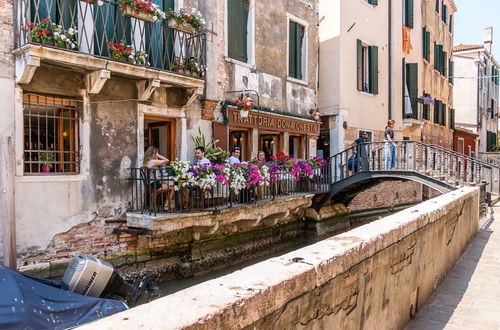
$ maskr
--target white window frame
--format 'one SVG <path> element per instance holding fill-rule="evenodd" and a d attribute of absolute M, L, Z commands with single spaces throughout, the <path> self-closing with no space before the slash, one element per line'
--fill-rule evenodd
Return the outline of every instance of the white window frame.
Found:
<path fill-rule="evenodd" d="M 458 146 L 458 152 L 464 154 L 465 154 L 465 143 L 464 138 L 458 138 L 457 144 Z"/>
<path fill-rule="evenodd" d="M 287 70 L 286 72 L 287 76 L 287 80 L 298 83 L 304 84 L 308 84 L 308 70 L 309 56 L 308 52 L 309 46 L 309 25 L 307 21 L 293 15 L 289 13 L 286 14 L 287 20 L 287 28 L 286 47 L 287 61 L 286 66 Z M 304 27 L 304 35 L 302 45 L 301 53 L 302 65 L 302 79 L 299 79 L 289 76 L 289 39 L 290 37 L 289 32 L 290 26 L 290 22 L 296 23 Z"/>
<path fill-rule="evenodd" d="M 228 44 L 229 40 L 228 35 L 228 0 L 226 0 L 224 4 L 225 4 L 224 13 L 224 29 L 225 51 L 225 61 L 241 65 L 247 67 L 251 68 L 255 68 L 255 52 L 256 54 L 255 45 L 255 0 L 249 0 L 249 6 L 247 28 L 247 54 L 248 62 L 243 62 L 229 57 L 228 52 Z"/>

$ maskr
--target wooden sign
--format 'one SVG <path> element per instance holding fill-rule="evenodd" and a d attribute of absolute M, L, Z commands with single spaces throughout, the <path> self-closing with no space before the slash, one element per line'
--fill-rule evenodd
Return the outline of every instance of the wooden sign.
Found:
<path fill-rule="evenodd" d="M 245 118 L 241 118 L 239 111 L 235 109 L 228 108 L 228 125 L 250 128 L 255 128 L 300 134 L 315 135 L 319 135 L 320 131 L 320 123 L 313 121 L 278 115 L 269 114 L 262 111 L 250 111 L 249 116 Z"/>

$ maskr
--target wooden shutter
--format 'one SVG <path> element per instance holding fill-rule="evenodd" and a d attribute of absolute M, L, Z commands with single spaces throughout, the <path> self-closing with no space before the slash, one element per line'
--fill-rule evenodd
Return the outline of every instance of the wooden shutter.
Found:
<path fill-rule="evenodd" d="M 439 13 L 440 7 L 440 0 L 436 0 L 435 9 L 436 12 Z"/>
<path fill-rule="evenodd" d="M 453 33 L 453 15 L 454 14 L 450 15 L 449 24 L 449 32 L 452 33 Z"/>
<path fill-rule="evenodd" d="M 378 5 L 378 0 L 370 0 L 369 3 L 375 6 Z"/>
<path fill-rule="evenodd" d="M 442 6 L 442 19 L 445 24 L 447 24 L 447 16 L 448 14 L 447 7 L 444 3 Z"/>
<path fill-rule="evenodd" d="M 440 125 L 445 126 L 446 126 L 446 114 L 447 108 L 446 104 L 441 103 L 440 116 Z"/>
<path fill-rule="evenodd" d="M 290 21 L 289 24 L 289 76 L 298 79 L 303 79 L 302 72 L 302 52 L 303 40 L 305 32 L 304 27 L 294 22 Z"/>
<path fill-rule="evenodd" d="M 449 82 L 450 84 L 454 84 L 454 63 L 450 58 L 449 63 L 449 68 L 448 73 L 449 71 L 449 78 L 448 76 Z"/>
<path fill-rule="evenodd" d="M 412 0 L 405 0 L 405 25 L 410 28 L 413 28 L 414 26 L 414 1 Z"/>
<path fill-rule="evenodd" d="M 370 46 L 369 49 L 369 70 L 370 74 L 369 79 L 369 92 L 373 94 L 378 94 L 378 47 L 376 46 Z"/>
<path fill-rule="evenodd" d="M 228 21 L 228 57 L 244 62 L 248 62 L 247 47 L 247 34 L 248 12 L 248 0 L 227 0 L 228 9 L 228 13 L 227 17 Z"/>
<path fill-rule="evenodd" d="M 49 18 L 52 22 L 56 23 L 56 0 L 30 0 L 31 16 L 31 22 L 35 23 L 39 23 L 43 19 Z"/>
<path fill-rule="evenodd" d="M 423 56 L 428 62 L 430 59 L 430 31 L 427 31 L 425 26 L 423 29 Z"/>
<path fill-rule="evenodd" d="M 440 103 L 442 103 L 438 100 L 435 100 L 434 105 L 434 116 L 433 121 L 435 124 L 439 124 L 440 116 L 439 117 L 440 109 Z"/>
<path fill-rule="evenodd" d="M 422 115 L 424 120 L 430 120 L 430 105 L 428 103 L 424 103 L 423 106 L 423 113 Z M 423 93 L 424 97 L 430 97 L 430 94 L 426 93 Z"/>
<path fill-rule="evenodd" d="M 357 42 L 357 48 L 356 52 L 357 62 L 357 89 L 360 91 L 364 90 L 363 89 L 363 57 L 362 52 L 363 54 L 363 48 L 362 41 L 358 39 Z"/>
<path fill-rule="evenodd" d="M 406 83 L 408 87 L 408 93 L 409 93 L 412 110 L 412 118 L 418 119 L 418 63 L 406 63 Z"/>
<path fill-rule="evenodd" d="M 439 71 L 440 65 L 440 54 L 439 45 L 435 44 L 434 45 L 434 69 L 438 71 Z"/>
<path fill-rule="evenodd" d="M 455 109 L 450 108 L 449 111 L 449 127 L 450 129 L 454 129 L 455 127 Z"/>
<path fill-rule="evenodd" d="M 57 3 L 58 10 L 57 11 L 57 23 L 62 25 L 63 29 L 67 30 L 71 27 L 78 27 L 77 20 L 78 13 L 77 8 L 77 0 L 59 0 Z"/>

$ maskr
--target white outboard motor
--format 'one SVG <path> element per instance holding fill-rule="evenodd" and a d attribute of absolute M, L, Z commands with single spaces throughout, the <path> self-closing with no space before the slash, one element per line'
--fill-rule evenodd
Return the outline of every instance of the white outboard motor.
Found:
<path fill-rule="evenodd" d="M 109 263 L 90 256 L 81 255 L 73 258 L 65 272 L 62 281 L 63 288 L 69 291 L 85 295 L 97 297 L 117 299 L 122 299 L 131 307 L 146 303 L 158 297 L 158 286 L 153 282 L 149 281 L 149 275 L 145 274 L 132 283 L 129 283 L 122 278 L 114 271 L 114 267 Z"/>
<path fill-rule="evenodd" d="M 89 296 L 100 297 L 111 278 L 115 268 L 109 263 L 90 256 L 78 256 L 73 258 L 65 272 L 62 279 L 63 287 L 69 291 Z"/>

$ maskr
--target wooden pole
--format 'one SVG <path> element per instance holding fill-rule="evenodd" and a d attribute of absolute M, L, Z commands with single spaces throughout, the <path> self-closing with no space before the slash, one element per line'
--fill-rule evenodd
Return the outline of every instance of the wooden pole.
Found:
<path fill-rule="evenodd" d="M 14 179 L 15 172 L 14 159 L 14 150 L 12 138 L 11 136 L 0 136 L 0 219 L 2 220 L 3 228 L 2 227 L 3 238 L 4 265 L 13 269 L 17 269 L 16 260 L 17 262 L 15 221 L 15 202 Z"/>

